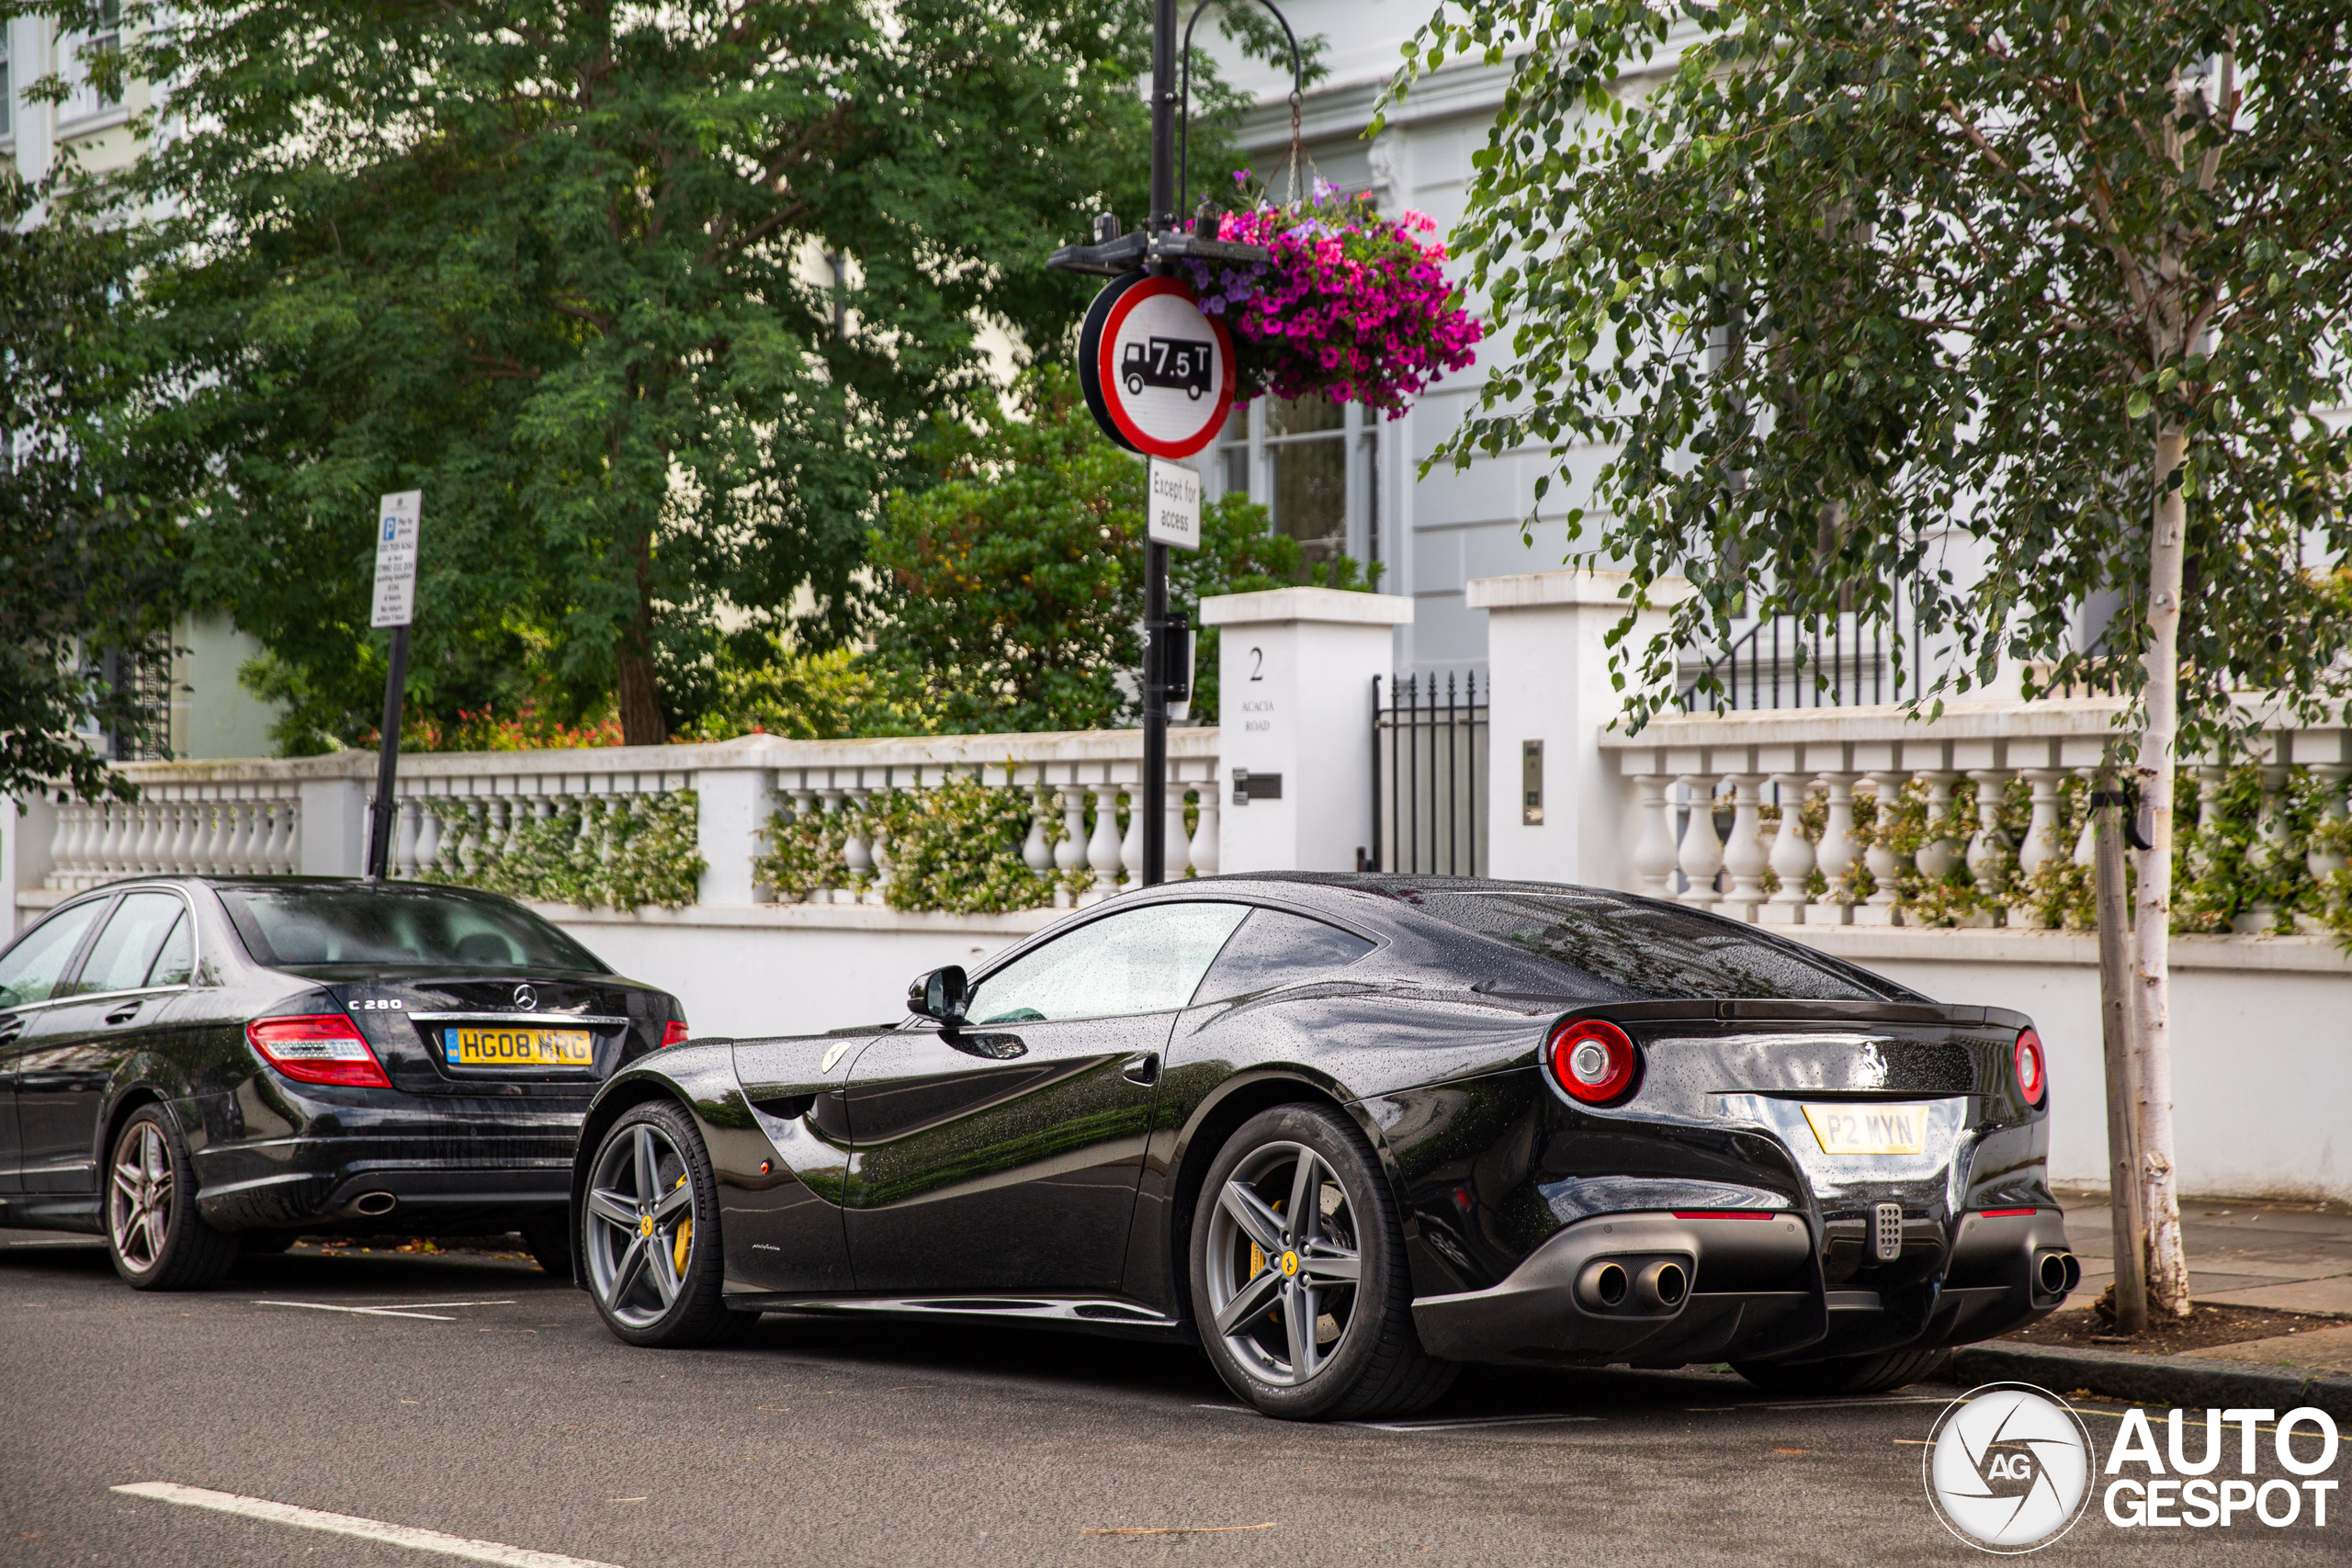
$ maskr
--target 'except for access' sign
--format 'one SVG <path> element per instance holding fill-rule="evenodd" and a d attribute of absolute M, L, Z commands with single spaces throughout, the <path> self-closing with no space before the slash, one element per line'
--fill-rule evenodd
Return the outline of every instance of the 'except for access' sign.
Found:
<path fill-rule="evenodd" d="M 1202 508 L 1200 474 L 1192 468 L 1153 457 L 1148 463 L 1147 537 L 1150 542 L 1195 552 L 1201 547 L 1201 523 Z"/>
<path fill-rule="evenodd" d="M 421 490 L 383 495 L 379 500 L 372 626 L 379 628 L 404 626 L 413 623 L 421 508 Z"/>

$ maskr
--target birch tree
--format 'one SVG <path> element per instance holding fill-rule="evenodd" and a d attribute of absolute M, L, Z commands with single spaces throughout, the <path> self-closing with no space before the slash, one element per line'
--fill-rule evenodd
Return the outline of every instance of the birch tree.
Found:
<path fill-rule="evenodd" d="M 2346 547 L 2347 443 L 2320 415 L 2351 400 L 2352 62 L 2342 0 L 1724 0 L 1718 5 L 1495 0 L 1442 10 L 1408 46 L 1396 96 L 1453 60 L 1510 62 L 1512 75 L 1455 240 L 1507 344 L 1473 411 L 1431 460 L 1544 450 L 1564 479 L 1572 447 L 1600 442 L 1611 453 L 1589 489 L 1563 497 L 1575 561 L 1630 568 L 1633 597 L 1612 656 L 1636 725 L 1671 698 L 1676 649 L 1722 640 L 1741 611 L 1818 622 L 1845 609 L 1883 624 L 1896 608 L 1958 655 L 1916 697 L 1931 710 L 2019 661 L 2114 682 L 2153 847 L 2138 855 L 2132 949 L 2151 1294 L 2161 1312 L 2189 1311 L 2172 1160 L 2168 949 L 2175 762 L 2242 736 L 2259 692 L 2305 719 L 2342 706 L 2351 630 L 2322 581 Z M 1635 646 L 1632 616 L 1669 573 L 1698 586 L 1662 635 Z M 2086 605 L 2119 604 L 2100 649 L 2075 635 Z M 1974 542 L 1982 571 L 1954 572 L 1943 554 L 1954 534 Z"/>

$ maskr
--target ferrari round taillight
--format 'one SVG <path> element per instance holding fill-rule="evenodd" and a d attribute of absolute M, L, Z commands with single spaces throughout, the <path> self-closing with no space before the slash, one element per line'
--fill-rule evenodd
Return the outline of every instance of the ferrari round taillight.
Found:
<path fill-rule="evenodd" d="M 671 1020 L 664 1024 L 661 1044 L 663 1048 L 685 1043 L 689 1037 L 688 1024 L 684 1020 Z"/>
<path fill-rule="evenodd" d="M 1598 1105 L 1620 1098 L 1632 1085 L 1638 1067 L 1638 1055 L 1632 1041 L 1618 1026 L 1601 1020 L 1585 1019 L 1566 1021 L 1553 1031 L 1547 1048 L 1551 1070 L 1557 1083 L 1573 1100 Z"/>
<path fill-rule="evenodd" d="M 250 1043 L 270 1066 L 297 1082 L 355 1087 L 390 1088 L 388 1078 L 368 1043 L 348 1017 L 335 1013 L 254 1019 L 244 1030 Z"/>
<path fill-rule="evenodd" d="M 2029 1105 L 2041 1106 L 2046 1093 L 2046 1069 L 2042 1045 L 2035 1031 L 2029 1027 L 2020 1031 L 2015 1045 L 2015 1065 L 2018 1085 L 2022 1097 Z"/>

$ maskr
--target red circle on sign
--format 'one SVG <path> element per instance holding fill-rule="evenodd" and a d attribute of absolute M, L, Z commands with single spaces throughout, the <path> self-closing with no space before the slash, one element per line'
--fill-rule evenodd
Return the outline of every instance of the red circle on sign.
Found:
<path fill-rule="evenodd" d="M 1173 277 L 1148 277 L 1123 290 L 1103 317 L 1095 351 L 1095 380 L 1116 437 L 1135 451 L 1168 459 L 1188 457 L 1213 444 L 1231 411 L 1236 385 L 1232 339 L 1223 320 L 1198 311 L 1196 295 L 1189 285 Z M 1171 299 L 1192 307 L 1191 319 L 1213 334 L 1216 361 L 1214 400 L 1204 398 L 1188 385 L 1181 352 L 1176 356 L 1178 375 L 1169 374 L 1170 355 L 1154 354 L 1164 339 L 1153 338 L 1129 347 L 1144 350 L 1140 363 L 1122 364 L 1121 338 L 1138 309 L 1150 305 L 1161 312 Z M 1178 434 L 1154 434 L 1139 421 L 1128 400 L 1171 389 L 1185 391 L 1187 402 L 1197 402 L 1207 418 Z"/>

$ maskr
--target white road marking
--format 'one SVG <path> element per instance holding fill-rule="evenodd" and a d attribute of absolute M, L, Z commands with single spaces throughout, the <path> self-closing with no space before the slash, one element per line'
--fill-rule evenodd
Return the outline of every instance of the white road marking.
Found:
<path fill-rule="evenodd" d="M 361 1306 L 294 1301 L 257 1300 L 253 1304 L 300 1308 L 361 1314 L 427 1319 L 452 1323 L 456 1319 L 420 1309 L 436 1307 L 458 1307 L 515 1304 L 514 1299 L 490 1301 L 460 1301 L 415 1303 L 390 1303 L 375 1306 Z"/>
<path fill-rule="evenodd" d="M 260 1498 L 169 1483 L 143 1483 L 113 1486 L 116 1493 L 379 1541 L 405 1548 L 515 1568 L 616 1568 L 612 1564 L 365 1518 L 300 1507 Z"/>

